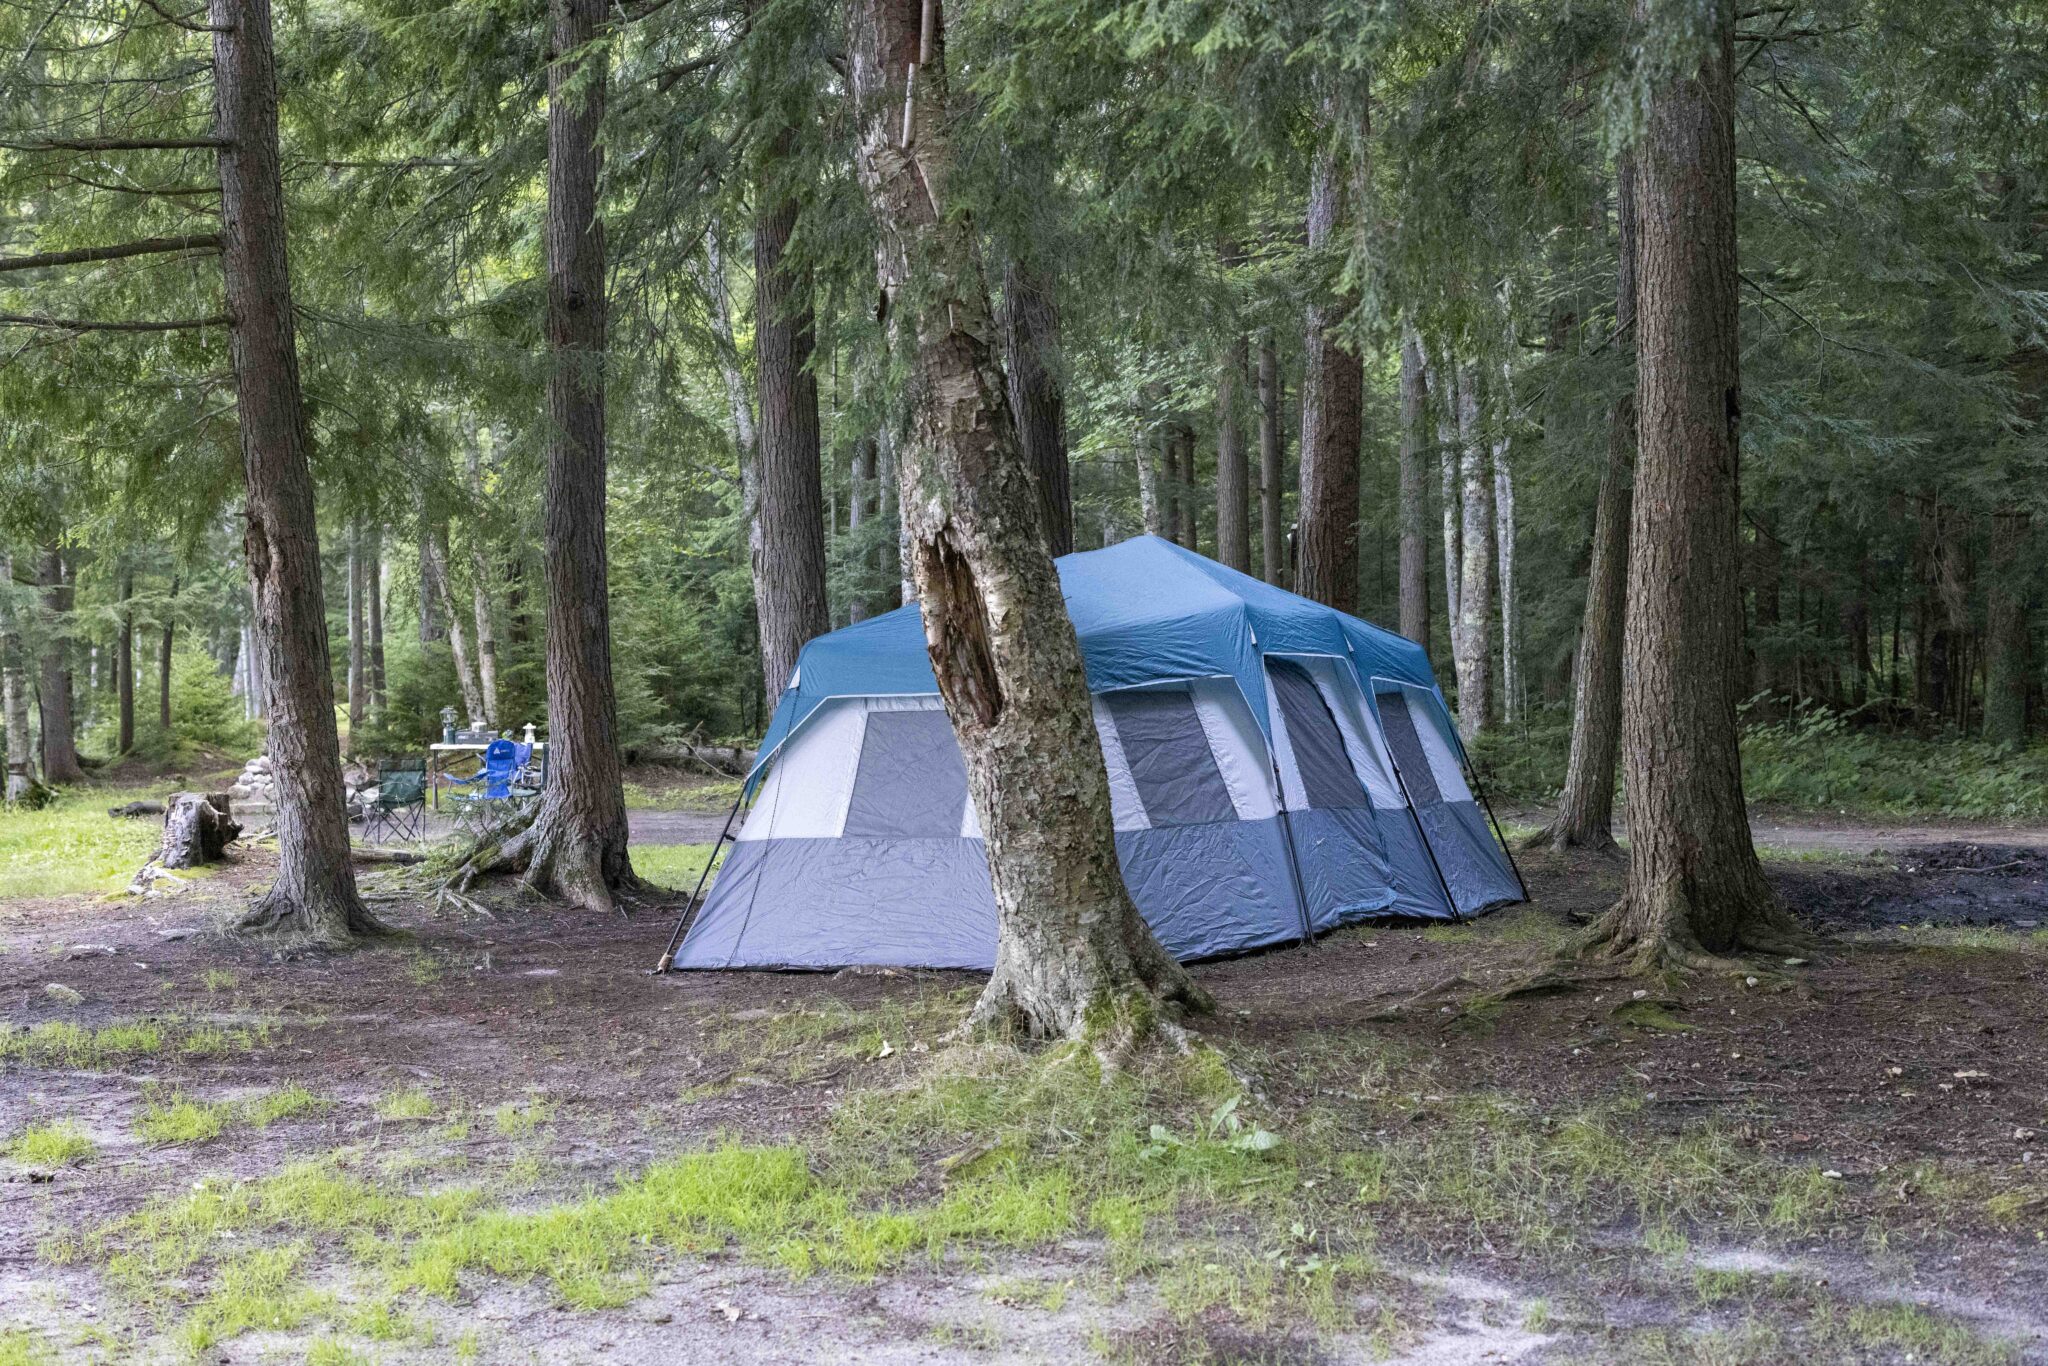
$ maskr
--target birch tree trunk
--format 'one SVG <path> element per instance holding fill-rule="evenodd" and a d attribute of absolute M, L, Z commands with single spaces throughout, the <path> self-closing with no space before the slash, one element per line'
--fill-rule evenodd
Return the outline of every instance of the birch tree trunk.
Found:
<path fill-rule="evenodd" d="M 475 626 L 477 690 L 482 719 L 488 729 L 500 729 L 498 707 L 498 644 L 495 609 L 491 590 L 492 576 L 482 536 L 473 527 L 468 538 L 471 581 L 472 617 Z M 478 440 L 474 432 L 465 444 L 465 479 L 472 498 L 478 506 L 483 505 L 486 495 Z"/>
<path fill-rule="evenodd" d="M 610 48 L 599 42 L 606 16 L 605 0 L 550 0 L 546 231 L 546 334 L 551 363 L 547 383 L 549 429 L 543 502 L 544 573 L 547 586 L 546 673 L 549 758 L 547 784 L 531 824 L 496 849 L 482 849 L 471 862 L 480 872 L 524 868 L 528 886 L 587 910 L 610 911 L 619 892 L 639 889 L 630 864 L 611 660 L 606 529 L 605 363 L 607 315 L 604 230 L 597 209 Z"/>
<path fill-rule="evenodd" d="M 1576 847 L 1617 854 L 1612 825 L 1621 724 L 1623 639 L 1626 610 L 1632 470 L 1637 444 L 1636 404 L 1633 390 L 1617 398 L 1609 410 L 1608 449 L 1597 498 L 1587 597 L 1574 668 L 1574 699 L 1571 741 L 1565 780 L 1553 822 L 1529 842 L 1560 850 Z M 1634 159 L 1625 153 L 1619 160 L 1617 184 L 1618 269 L 1616 283 L 1616 335 L 1632 356 L 1635 350 L 1637 233 Z"/>
<path fill-rule="evenodd" d="M 1400 374 L 1399 515 L 1398 587 L 1400 633 L 1428 650 L 1430 643 L 1430 629 L 1426 533 L 1427 485 L 1422 456 L 1426 402 L 1425 372 L 1419 341 L 1410 322 L 1403 320 Z"/>
<path fill-rule="evenodd" d="M 1115 850 L 1107 784 L 1076 639 L 1044 539 L 1036 486 L 1012 422 L 973 227 L 963 213 L 944 212 L 951 166 L 946 71 L 936 0 L 856 0 L 848 9 L 851 84 L 861 119 L 857 171 L 881 232 L 877 266 L 886 328 L 908 369 L 908 422 L 897 454 L 903 513 L 933 669 L 966 764 L 970 791 L 985 837 L 998 917 L 996 967 L 972 1018 L 982 1024 L 1016 1021 L 1035 1035 L 1072 1036 L 1150 1021 L 1153 993 L 1201 1006 L 1207 999 L 1155 940 L 1124 890 Z"/>
<path fill-rule="evenodd" d="M 1631 856 L 1626 892 L 1586 941 L 1642 970 L 1710 964 L 1733 951 L 1793 952 L 1805 939 L 1778 902 L 1755 856 L 1742 792 L 1735 708 L 1742 685 L 1738 557 L 1740 389 L 1734 133 L 1733 0 L 1713 0 L 1706 46 L 1697 67 L 1654 86 L 1638 164 L 1638 299 L 1640 441 L 1633 502 L 1624 671 L 1624 736 Z M 1653 19 L 1681 0 L 1648 0 Z"/>
<path fill-rule="evenodd" d="M 1001 317 L 1009 401 L 1025 457 L 1038 482 L 1038 496 L 1048 544 L 1055 559 L 1075 549 L 1069 456 L 1065 419 L 1058 314 L 1049 281 L 1014 258 L 1005 263 Z"/>
<path fill-rule="evenodd" d="M 383 529 L 381 525 L 372 526 L 368 546 L 368 623 L 371 699 L 373 710 L 381 717 L 387 704 L 387 688 L 383 609 L 383 563 L 382 559 Z"/>
<path fill-rule="evenodd" d="M 780 199 L 760 215 L 755 228 L 755 358 L 759 403 L 759 429 L 756 450 L 757 552 L 752 565 L 767 708 L 771 714 L 795 666 L 803 644 L 830 629 L 817 387 L 809 366 L 813 345 L 812 275 L 785 260 L 799 211 L 795 199 Z M 776 145 L 786 155 L 793 136 L 785 132 Z"/>
<path fill-rule="evenodd" d="M 1250 570 L 1249 515 L 1249 472 L 1237 397 L 1245 370 L 1246 348 L 1242 335 L 1229 343 L 1217 372 L 1217 440 L 1216 519 L 1217 559 L 1228 567 L 1248 574 Z"/>
<path fill-rule="evenodd" d="M 1143 534 L 1154 536 L 1167 535 L 1168 505 L 1163 501 L 1161 471 L 1164 453 L 1164 435 L 1155 413 L 1156 405 L 1149 395 L 1137 414 L 1133 442 L 1138 481 Z"/>
<path fill-rule="evenodd" d="M 1283 586 L 1286 581 L 1283 492 L 1284 484 L 1284 453 L 1282 431 L 1282 396 L 1277 351 L 1270 331 L 1262 334 L 1258 360 L 1261 544 L 1261 575 L 1267 583 Z"/>
<path fill-rule="evenodd" d="M 485 723 L 485 711 L 481 688 L 471 655 L 461 613 L 456 603 L 448 566 L 447 529 L 445 523 L 428 531 L 421 543 L 423 598 L 431 596 L 445 625 L 445 632 L 464 705 L 468 726 L 479 727 Z"/>
<path fill-rule="evenodd" d="M 1516 576 L 1516 527 L 1511 439 L 1504 430 L 1494 443 L 1493 458 L 1494 502 L 1498 597 L 1500 616 L 1500 709 L 1505 719 L 1511 723 L 1521 720 L 1523 703 L 1520 664 L 1519 603 Z M 1503 374 L 1504 393 L 1508 382 Z"/>
<path fill-rule="evenodd" d="M 227 141 L 218 154 L 224 275 L 247 497 L 244 554 L 254 592 L 260 672 L 265 682 L 275 786 L 278 869 L 276 881 L 240 921 L 245 930 L 291 931 L 333 944 L 382 929 L 360 901 L 352 870 L 333 699 L 309 446 L 296 352 L 277 130 L 277 89 L 268 0 L 208 0 L 213 33 L 216 131 Z"/>
<path fill-rule="evenodd" d="M 1426 388 L 1437 399 L 1436 436 L 1440 470 L 1440 501 L 1442 528 L 1442 558 L 1445 581 L 1445 608 L 1447 627 L 1452 647 L 1454 675 L 1462 647 L 1463 618 L 1462 605 L 1463 541 L 1463 520 L 1459 490 L 1460 447 L 1457 437 L 1457 412 L 1459 404 L 1455 365 L 1448 363 L 1437 365 L 1425 361 Z"/>
<path fill-rule="evenodd" d="M 346 687 L 348 726 L 348 753 L 359 754 L 358 739 L 366 718 L 368 690 L 366 639 L 366 617 L 363 600 L 362 534 L 359 522 L 352 520 L 347 528 L 347 672 Z"/>
<path fill-rule="evenodd" d="M 1458 688 L 1457 720 L 1461 736 L 1469 743 L 1488 727 L 1494 707 L 1492 683 L 1493 643 L 1493 486 L 1486 444 L 1479 429 L 1480 395 L 1476 368 L 1466 365 L 1458 367 L 1458 441 L 1460 452 L 1462 523 L 1460 538 L 1462 556 L 1459 608 L 1460 630 L 1454 655 Z"/>

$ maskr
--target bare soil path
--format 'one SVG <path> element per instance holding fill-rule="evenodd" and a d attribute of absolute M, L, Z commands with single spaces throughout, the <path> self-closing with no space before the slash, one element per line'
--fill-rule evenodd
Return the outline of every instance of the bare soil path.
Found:
<path fill-rule="evenodd" d="M 1294 1192 L 1232 1213 L 1273 1177 L 1250 1168 L 1244 1191 L 1149 1221 L 1135 1252 L 1085 1207 L 1037 1235 L 950 1241 L 865 1274 L 791 1272 L 796 1252 L 725 1235 L 633 1252 L 587 1295 L 542 1274 L 466 1265 L 443 1289 L 395 1288 L 392 1269 L 430 1236 L 407 1225 L 364 1240 L 338 1211 L 228 1218 L 283 1172 L 341 1172 L 367 1203 L 465 1191 L 487 1211 L 580 1210 L 668 1160 L 731 1143 L 798 1146 L 821 1181 L 859 1151 L 894 1175 L 864 1202 L 912 1213 L 944 1195 L 948 1171 L 989 1160 L 1060 1174 L 1061 1124 L 844 1135 L 848 1107 L 911 1105 L 959 1064 L 948 1034 L 977 983 L 971 973 L 646 975 L 667 925 L 566 915 L 498 888 L 489 920 L 437 914 L 408 869 L 366 873 L 378 910 L 408 935 L 348 954 L 297 954 L 221 936 L 216 928 L 268 875 L 261 852 L 169 898 L 0 902 L 0 1145 L 39 1125 L 71 1125 L 92 1151 L 66 1160 L 0 1155 L 0 1361 L 1159 1362 L 1674 1362 L 2048 1362 L 2048 935 L 2019 924 L 2039 882 L 2038 832 L 1942 842 L 1934 829 L 1807 824 L 1783 828 L 1831 857 L 1771 861 L 1780 889 L 1824 934 L 1812 961 L 1683 985 L 1594 978 L 1515 994 L 1618 885 L 1618 865 L 1522 857 L 1537 902 L 1467 926 L 1354 926 L 1320 942 L 1199 967 L 1221 1010 L 1195 1026 L 1243 1085 L 1240 1114 L 1279 1135 L 1274 1160 Z M 1139 1173 L 1200 1137 L 1182 1117 L 1133 1113 L 1123 1154 Z M 707 843 L 720 815 L 634 812 L 641 843 Z"/>

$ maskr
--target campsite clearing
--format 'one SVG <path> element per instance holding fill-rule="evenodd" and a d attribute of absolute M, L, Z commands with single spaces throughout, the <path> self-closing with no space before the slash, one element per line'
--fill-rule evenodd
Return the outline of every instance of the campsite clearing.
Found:
<path fill-rule="evenodd" d="M 2001 1362 L 2048 1355 L 2048 937 L 2009 922 L 1949 935 L 1865 924 L 1807 964 L 1675 1002 L 1628 981 L 1501 997 L 1612 892 L 1619 869 L 1533 860 L 1536 902 L 1468 925 L 1366 926 L 1196 970 L 1221 1004 L 1193 1057 L 1103 1079 L 1085 1058 L 948 1042 L 979 979 L 970 973 L 645 974 L 661 937 L 653 921 L 561 916 L 506 897 L 487 922 L 430 915 L 409 869 L 378 870 L 367 885 L 408 937 L 352 955 L 273 956 L 212 930 L 266 870 L 259 854 L 170 899 L 0 903 L 0 992 L 16 1025 L 0 1065 L 1 1142 L 58 1127 L 84 1141 L 3 1157 L 5 1349 L 101 1360 L 202 1355 L 207 1359 L 778 1361 L 833 1351 L 866 1361 L 1215 1360 Z M 1854 879 L 1895 908 L 1924 875 L 1931 897 L 1963 873 L 1937 857 L 1877 863 L 1860 856 L 1772 865 L 1794 903 L 1855 904 Z M 68 1008 L 44 992 L 54 981 L 84 997 Z"/>

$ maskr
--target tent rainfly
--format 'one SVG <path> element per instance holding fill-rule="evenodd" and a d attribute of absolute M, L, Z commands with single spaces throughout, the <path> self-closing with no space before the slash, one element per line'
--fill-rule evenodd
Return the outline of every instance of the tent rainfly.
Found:
<path fill-rule="evenodd" d="M 1465 918 L 1525 897 L 1517 873 L 1475 801 L 1461 747 L 1423 649 L 1406 639 L 1229 569 L 1158 537 L 1145 536 L 1057 561 L 1068 609 L 1079 634 L 1111 795 L 1118 853 L 1129 891 L 1164 947 L 1182 961 L 1242 952 L 1375 917 Z M 810 641 L 781 698 L 745 789 L 754 801 L 702 909 L 689 921 L 673 965 L 686 968 L 834 968 L 858 964 L 990 969 L 995 959 L 996 916 L 983 844 L 961 757 L 930 668 L 918 609 L 914 604 Z"/>

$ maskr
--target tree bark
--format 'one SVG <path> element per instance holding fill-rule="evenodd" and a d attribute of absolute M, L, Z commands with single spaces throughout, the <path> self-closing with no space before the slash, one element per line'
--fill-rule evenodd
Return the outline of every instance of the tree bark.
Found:
<path fill-rule="evenodd" d="M 1170 523 L 1173 509 L 1163 472 L 1167 451 L 1164 429 L 1156 415 L 1157 403 L 1148 395 L 1135 420 L 1134 447 L 1138 478 L 1143 534 L 1175 539 Z"/>
<path fill-rule="evenodd" d="M 1277 350 L 1270 331 L 1262 334 L 1258 360 L 1261 542 L 1261 573 L 1267 584 L 1284 585 L 1286 580 L 1285 527 L 1283 499 L 1284 479 L 1283 404 Z"/>
<path fill-rule="evenodd" d="M 1570 747 L 1565 780 L 1553 822 L 1529 842 L 1560 850 L 1576 847 L 1611 854 L 1618 852 L 1612 825 L 1621 724 L 1623 641 L 1627 599 L 1632 466 L 1638 441 L 1634 389 L 1616 398 L 1609 411 L 1607 455 L 1597 496 L 1587 595 L 1574 669 L 1575 688 Z M 1635 173 L 1632 156 L 1620 157 L 1617 191 L 1618 254 L 1615 334 L 1633 355 L 1636 323 L 1636 250 Z"/>
<path fill-rule="evenodd" d="M 120 580 L 121 606 L 114 654 L 117 700 L 117 754 L 125 755 L 133 749 L 135 740 L 135 674 L 133 652 L 135 630 L 132 605 L 134 594 L 134 576 L 132 568 L 124 564 Z"/>
<path fill-rule="evenodd" d="M 1073 515 L 1058 316 L 1050 282 L 1014 258 L 1005 263 L 1001 317 L 1009 402 L 1026 459 L 1038 483 L 1038 497 L 1048 545 L 1055 558 L 1074 550 Z"/>
<path fill-rule="evenodd" d="M 0 549 L 0 728 L 4 728 L 6 759 L 5 801 L 11 805 L 26 800 L 37 785 L 29 713 L 29 683 L 26 655 L 13 602 L 14 566 L 12 555 Z"/>
<path fill-rule="evenodd" d="M 468 726 L 477 728 L 484 724 L 486 715 L 482 692 L 450 577 L 447 525 L 443 523 L 429 529 L 421 543 L 422 598 L 434 601 L 448 643 Z"/>
<path fill-rule="evenodd" d="M 1640 969 L 1711 965 L 1735 950 L 1796 951 L 1804 939 L 1778 902 L 1754 853 L 1742 792 L 1735 710 L 1742 684 L 1738 474 L 1740 390 L 1734 136 L 1733 0 L 1714 0 L 1710 34 L 1696 70 L 1653 87 L 1646 131 L 1638 155 L 1639 448 L 1633 504 L 1624 671 L 1624 736 L 1631 858 L 1625 894 L 1587 940 Z M 1652 11 L 1680 0 L 1649 0 Z"/>
<path fill-rule="evenodd" d="M 1229 343 L 1217 372 L 1217 440 L 1216 519 L 1217 559 L 1228 567 L 1248 574 L 1251 568 L 1249 529 L 1249 470 L 1237 398 L 1246 363 L 1246 345 L 1241 335 Z"/>
<path fill-rule="evenodd" d="M 753 571 L 767 708 L 771 714 L 796 665 L 801 646 L 829 629 L 817 385 L 809 366 L 813 345 L 812 275 L 785 260 L 798 217 L 795 199 L 783 199 L 761 214 L 755 232 L 756 291 L 755 355 L 759 400 L 757 479 L 760 536 Z M 790 135 L 777 145 L 788 148 Z"/>
<path fill-rule="evenodd" d="M 371 701 L 373 709 L 381 717 L 387 703 L 387 687 L 383 611 L 383 591 L 382 558 L 383 528 L 379 525 L 371 528 L 368 553 L 368 627 L 370 655 Z"/>
<path fill-rule="evenodd" d="M 1436 365 L 1425 360 L 1426 388 L 1438 400 L 1435 428 L 1439 460 L 1442 558 L 1445 581 L 1445 615 L 1452 649 L 1454 677 L 1462 630 L 1462 513 L 1459 490 L 1460 447 L 1457 438 L 1458 399 L 1456 369 L 1453 364 Z"/>
<path fill-rule="evenodd" d="M 1403 320 L 1399 391 L 1401 427 L 1398 457 L 1399 497 L 1399 548 L 1398 573 L 1399 627 L 1401 634 L 1428 650 L 1430 633 L 1426 531 L 1427 519 L 1427 484 L 1422 456 L 1426 401 L 1425 372 L 1419 341 L 1410 322 Z"/>
<path fill-rule="evenodd" d="M 1356 613 L 1359 575 L 1359 487 L 1363 413 L 1363 363 L 1343 347 L 1334 334 L 1346 311 L 1346 300 L 1332 297 L 1311 302 L 1306 318 L 1298 511 L 1296 592 L 1341 611 Z M 1349 171 L 1335 146 L 1324 145 L 1314 160 L 1307 218 L 1307 240 L 1311 251 L 1329 251 L 1352 211 Z"/>
<path fill-rule="evenodd" d="M 1458 430 L 1462 507 L 1459 629 L 1454 658 L 1458 695 L 1457 716 L 1460 733 L 1468 744 L 1489 726 L 1493 710 L 1493 534 L 1494 490 L 1487 445 L 1480 431 L 1480 398 L 1477 368 L 1466 364 L 1458 368 Z"/>
<path fill-rule="evenodd" d="M 170 582 L 169 593 L 159 637 L 157 695 L 158 725 L 166 736 L 170 735 L 172 723 L 171 698 L 172 669 L 176 614 L 176 601 L 180 585 L 179 577 L 174 574 Z"/>
<path fill-rule="evenodd" d="M 609 47 L 598 43 L 606 16 L 605 0 L 550 0 L 546 253 L 549 429 L 543 502 L 543 539 L 547 600 L 546 669 L 549 758 L 547 785 L 531 824 L 498 847 L 478 851 L 478 872 L 525 868 L 528 886 L 588 910 L 609 911 L 618 892 L 639 889 L 630 865 L 611 660 L 606 523 L 605 359 L 607 314 L 604 230 L 596 210 L 601 163 L 599 140 L 607 95 Z"/>
<path fill-rule="evenodd" d="M 2003 509 L 1992 515 L 1990 571 L 1987 580 L 1984 739 L 1997 744 L 2024 745 L 2027 737 L 2027 705 L 2030 688 L 2027 543 L 2029 535 L 2029 516 L 2024 510 Z"/>
<path fill-rule="evenodd" d="M 1180 525 L 1183 545 L 1190 550 L 1200 551 L 1200 500 L 1197 495 L 1196 446 L 1193 428 L 1184 420 L 1176 419 L 1173 428 L 1174 448 L 1177 453 L 1175 480 L 1180 501 Z"/>
<path fill-rule="evenodd" d="M 1076 638 L 1043 535 L 1037 488 L 1013 425 L 972 224 L 962 212 L 942 212 L 951 165 L 946 74 L 938 12 L 913 0 L 858 0 L 848 8 L 851 84 L 862 119 L 856 168 L 881 232 L 877 264 L 886 329 L 909 371 L 909 423 L 897 455 L 904 519 L 934 673 L 965 760 L 971 796 L 984 833 L 999 922 L 995 970 L 972 1017 L 979 1023 L 1017 1022 L 1035 1035 L 1072 1036 L 1149 1023 L 1154 993 L 1201 1006 L 1207 999 L 1155 940 L 1125 891 L 1115 851 L 1107 785 Z"/>
<path fill-rule="evenodd" d="M 1500 621 L 1500 643 L 1499 708 L 1504 718 L 1511 723 L 1521 720 L 1523 699 L 1520 660 L 1520 609 L 1516 571 L 1516 521 L 1511 439 L 1506 428 L 1510 418 L 1508 394 L 1509 379 L 1503 366 L 1501 429 L 1493 444 L 1494 545 L 1497 569 L 1496 582 Z"/>
<path fill-rule="evenodd" d="M 498 676 L 499 668 L 496 616 L 491 589 L 491 569 L 480 529 L 473 524 L 468 539 L 471 581 L 472 617 L 475 629 L 477 686 L 482 718 L 487 729 L 500 729 Z M 472 499 L 481 507 L 486 497 L 478 435 L 474 433 L 464 446 L 465 477 Z"/>
<path fill-rule="evenodd" d="M 276 880 L 240 923 L 248 929 L 289 929 L 332 944 L 381 929 L 359 898 L 349 856 L 309 453 L 297 357 L 277 135 L 277 91 L 268 0 L 208 0 L 214 30 L 215 124 L 225 143 L 218 153 L 225 281 L 247 496 L 244 554 L 254 591 L 275 778 L 278 869 Z"/>
<path fill-rule="evenodd" d="M 347 667 L 346 690 L 348 729 L 347 751 L 352 755 L 360 753 L 359 738 L 366 719 L 368 694 L 366 620 L 363 598 L 362 535 L 360 523 L 352 519 L 347 528 Z"/>
<path fill-rule="evenodd" d="M 85 777 L 76 748 L 73 688 L 69 635 L 72 624 L 73 584 L 61 550 L 54 542 L 44 549 L 41 579 L 49 632 L 42 656 L 38 692 L 44 781 L 53 785 L 83 782 Z"/>

